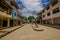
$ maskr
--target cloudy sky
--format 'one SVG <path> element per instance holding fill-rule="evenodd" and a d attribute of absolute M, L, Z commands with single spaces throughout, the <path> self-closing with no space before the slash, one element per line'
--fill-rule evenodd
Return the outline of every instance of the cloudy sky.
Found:
<path fill-rule="evenodd" d="M 20 8 L 22 15 L 27 17 L 32 15 L 36 17 L 36 14 L 42 10 L 43 10 L 44 6 L 45 8 L 46 6 L 51 0 L 16 0 L 16 2 Z"/>

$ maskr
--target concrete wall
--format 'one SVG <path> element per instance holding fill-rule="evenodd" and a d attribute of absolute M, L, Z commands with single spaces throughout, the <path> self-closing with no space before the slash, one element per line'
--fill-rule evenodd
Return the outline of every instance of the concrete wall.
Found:
<path fill-rule="evenodd" d="M 58 7 L 60 8 L 60 0 L 58 0 L 58 3 L 54 6 L 52 7 L 51 3 L 49 6 L 51 8 L 49 10 L 45 9 L 44 8 L 45 12 L 43 14 L 42 12 L 42 16 L 43 20 L 48 19 L 55 18 L 56 17 L 60 17 L 60 12 L 59 12 L 55 14 L 52 13 L 52 10 Z M 49 11 L 51 15 L 49 16 L 47 16 L 47 14 Z M 45 15 L 44 19 L 43 16 L 44 15 Z"/>
<path fill-rule="evenodd" d="M 54 18 L 54 24 L 60 24 L 60 17 L 56 18 Z"/>
<path fill-rule="evenodd" d="M 51 2 L 48 6 L 50 7 L 47 11 L 47 7 L 44 9 L 44 13 L 42 13 L 42 19 L 43 21 L 44 19 L 46 23 L 56 24 L 60 24 L 60 12 L 58 12 L 54 14 L 53 15 L 53 10 L 57 8 L 58 6 L 60 10 L 60 0 L 58 0 L 58 3 L 56 5 L 52 6 Z M 50 12 L 50 16 L 47 16 L 47 13 Z M 44 14 L 45 16 L 44 18 L 43 16 Z"/>

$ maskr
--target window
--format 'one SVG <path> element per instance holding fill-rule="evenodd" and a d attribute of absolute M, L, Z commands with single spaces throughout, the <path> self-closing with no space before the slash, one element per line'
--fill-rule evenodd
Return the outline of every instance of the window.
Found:
<path fill-rule="evenodd" d="M 49 7 L 48 5 L 47 10 L 49 10 L 50 6 Z"/>
<path fill-rule="evenodd" d="M 42 12 L 44 13 L 44 9 Z"/>
<path fill-rule="evenodd" d="M 10 4 L 13 6 L 14 6 L 13 2 L 11 0 Z"/>
<path fill-rule="evenodd" d="M 45 17 L 45 15 L 42 16 Z"/>
<path fill-rule="evenodd" d="M 11 15 L 11 9 L 8 9 L 7 12 L 7 14 Z"/>
<path fill-rule="evenodd" d="M 53 14 L 58 13 L 60 11 L 59 8 L 59 7 L 53 10 Z"/>
<path fill-rule="evenodd" d="M 52 2 L 52 6 L 56 5 L 58 2 L 58 0 L 54 0 L 56 1 Z"/>
<path fill-rule="evenodd" d="M 8 8 L 6 7 L 8 6 L 4 6 L 7 4 L 1 3 L 0 4 L 0 11 L 4 12 L 7 11 Z"/>
<path fill-rule="evenodd" d="M 4 11 L 6 7 L 4 5 L 0 4 L 0 11 L 4 12 Z"/>
<path fill-rule="evenodd" d="M 50 16 L 50 12 L 49 13 L 48 11 L 47 16 Z"/>
<path fill-rule="evenodd" d="M 40 19 L 42 19 L 42 16 L 40 16 Z"/>
<path fill-rule="evenodd" d="M 15 16 L 18 16 L 16 14 L 15 12 Z"/>

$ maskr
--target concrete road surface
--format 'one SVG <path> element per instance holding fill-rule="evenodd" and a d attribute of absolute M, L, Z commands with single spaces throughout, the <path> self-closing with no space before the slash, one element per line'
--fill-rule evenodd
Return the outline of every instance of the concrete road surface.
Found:
<path fill-rule="evenodd" d="M 41 25 L 38 26 L 43 29 L 45 30 L 43 31 L 35 31 L 32 29 L 32 25 L 30 24 L 26 24 L 26 25 L 19 29 L 13 32 L 2 38 L 0 40 L 60 40 L 60 30 L 54 28 L 48 27 Z"/>

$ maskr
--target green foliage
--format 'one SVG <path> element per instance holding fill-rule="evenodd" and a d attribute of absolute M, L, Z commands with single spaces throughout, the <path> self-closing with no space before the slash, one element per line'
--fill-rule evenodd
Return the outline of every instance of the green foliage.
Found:
<path fill-rule="evenodd" d="M 24 22 L 27 23 L 28 22 L 28 18 L 24 16 Z"/>
<path fill-rule="evenodd" d="M 31 23 L 35 18 L 34 16 L 29 16 L 28 19 Z"/>

